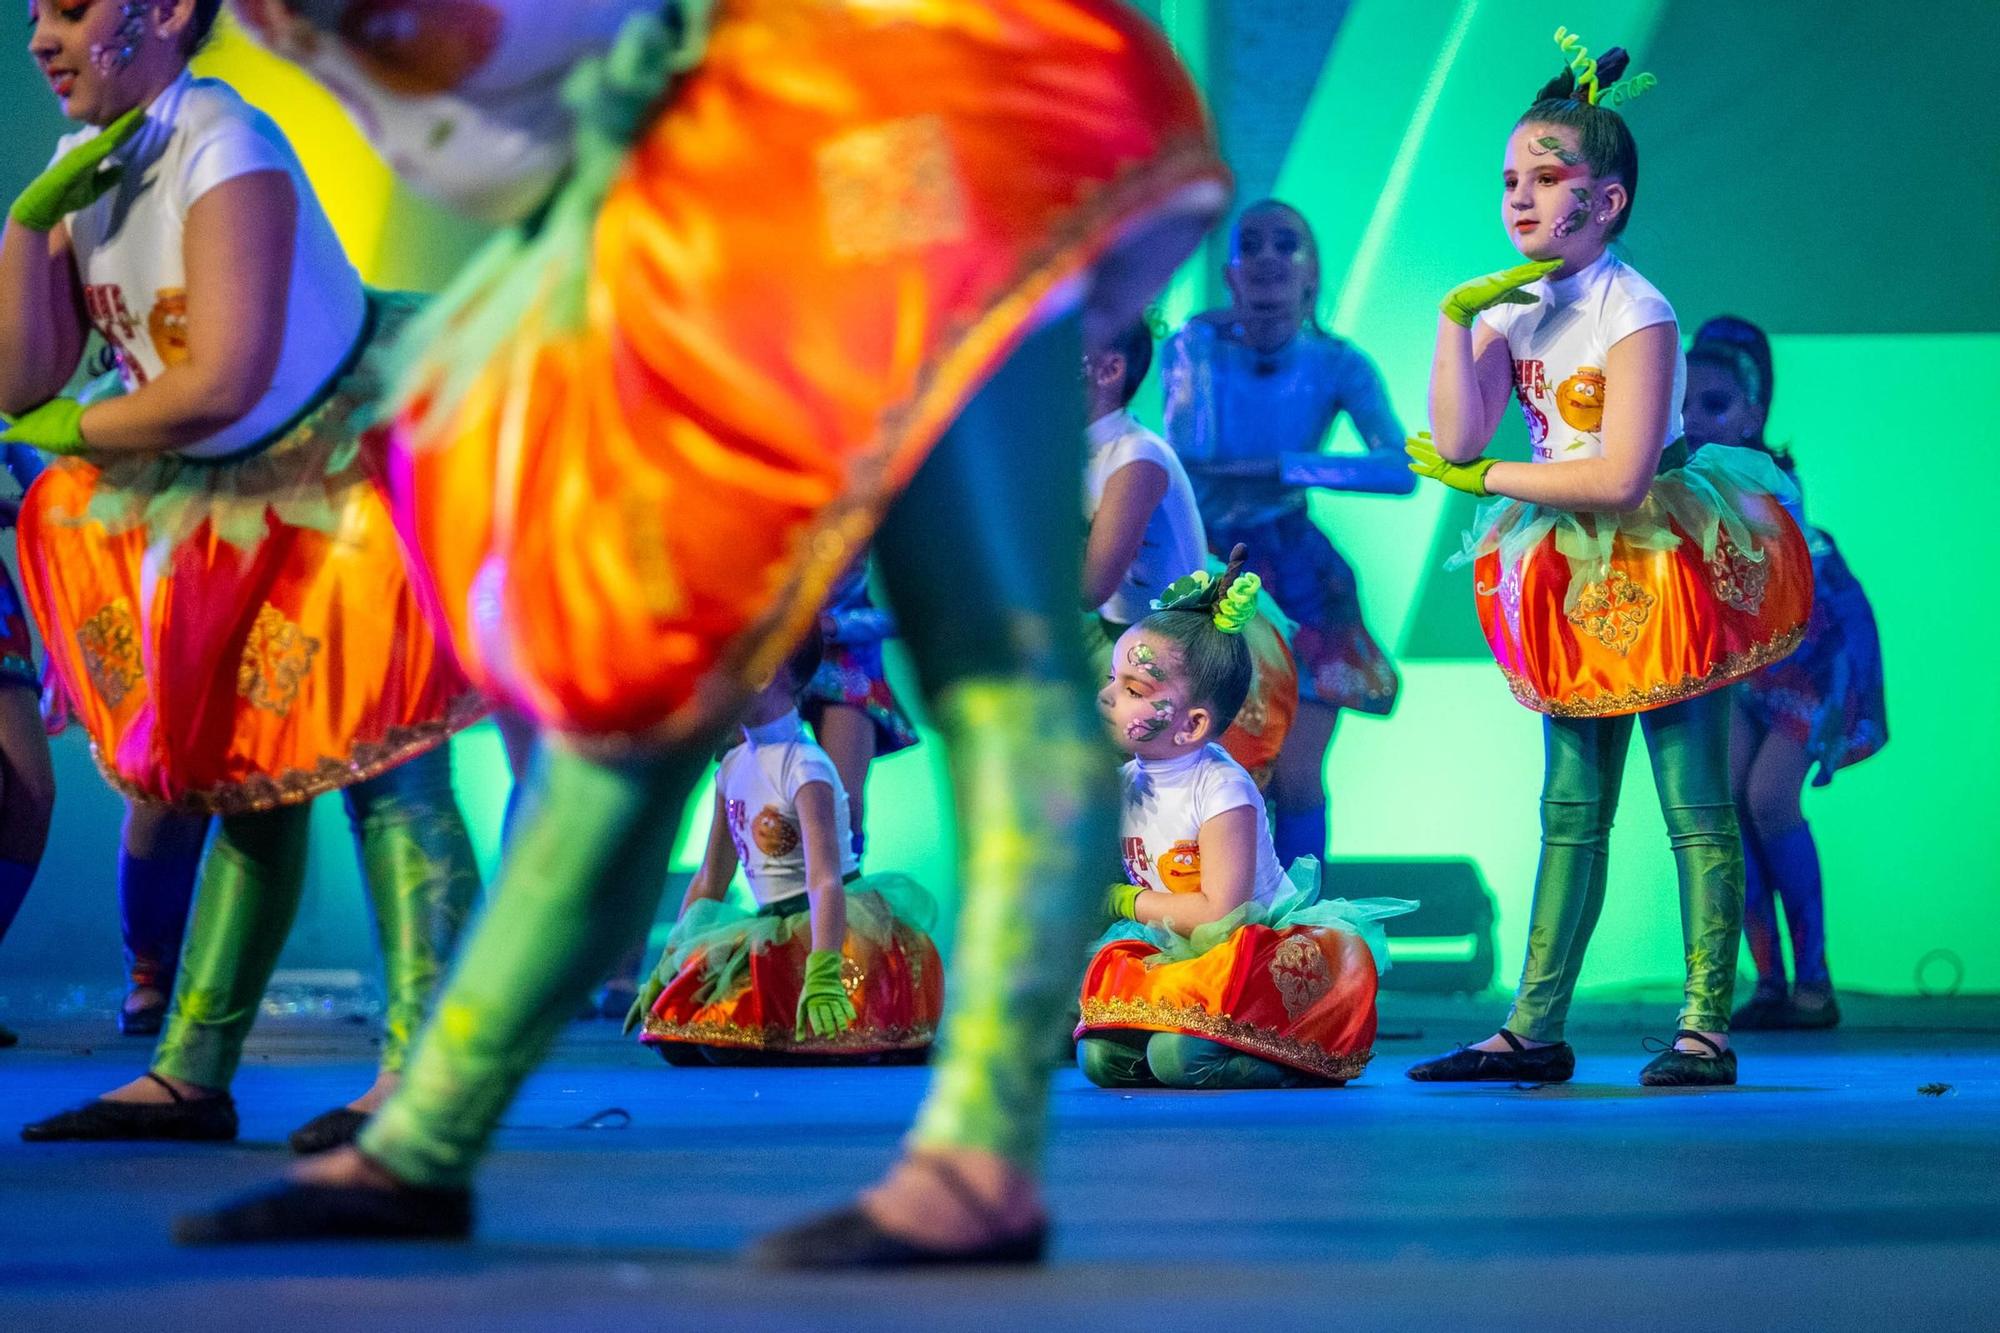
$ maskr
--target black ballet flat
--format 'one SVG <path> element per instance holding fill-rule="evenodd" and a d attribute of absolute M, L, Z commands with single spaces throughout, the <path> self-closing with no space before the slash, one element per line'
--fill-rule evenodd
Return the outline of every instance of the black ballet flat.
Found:
<path fill-rule="evenodd" d="M 147 1073 L 150 1078 L 168 1091 L 174 1100 L 163 1104 L 114 1102 L 98 1099 L 22 1127 L 21 1139 L 31 1142 L 78 1141 L 234 1141 L 238 1135 L 238 1114 L 232 1097 L 226 1093 L 210 1098 L 188 1099 L 158 1075 Z"/>
<path fill-rule="evenodd" d="M 1670 1043 L 1641 1071 L 1640 1081 L 1643 1087 L 1731 1086 L 1737 1082 L 1737 1057 L 1734 1049 L 1724 1049 L 1698 1032 L 1683 1029 L 1676 1032 L 1674 1040 L 1691 1039 L 1708 1047 L 1712 1056 L 1678 1050 Z"/>
<path fill-rule="evenodd" d="M 464 1188 L 430 1188 L 401 1185 L 390 1188 L 332 1186 L 289 1181 L 234 1199 L 211 1211 L 181 1215 L 173 1222 L 173 1240 L 182 1245 L 243 1244 L 324 1240 L 464 1240 L 471 1234 L 473 1223 L 471 1192 Z"/>
<path fill-rule="evenodd" d="M 291 1150 L 298 1155 L 313 1155 L 352 1143 L 369 1118 L 367 1113 L 342 1106 L 322 1113 L 292 1132 L 287 1141 Z"/>
<path fill-rule="evenodd" d="M 121 1008 L 118 1015 L 117 1024 L 119 1032 L 126 1036 L 145 1037 L 156 1036 L 161 1032 L 168 1009 L 169 1001 L 163 993 L 158 1000 L 135 1009 Z"/>
<path fill-rule="evenodd" d="M 1497 1052 L 1483 1051 L 1464 1046 L 1444 1055 L 1413 1065 L 1405 1073 L 1413 1081 L 1455 1082 L 1561 1083 L 1574 1077 L 1575 1052 L 1566 1041 L 1529 1049 L 1513 1032 L 1503 1028 L 1498 1033 L 1511 1049 Z"/>
<path fill-rule="evenodd" d="M 1039 1264 L 1045 1256 L 1049 1233 L 1046 1222 L 1039 1221 L 1028 1231 L 1009 1236 L 996 1236 L 968 1249 L 945 1249 L 914 1242 L 884 1230 L 859 1206 L 849 1206 L 805 1221 L 759 1239 L 750 1250 L 749 1260 L 756 1267 L 769 1270 L 881 1269 L 962 1266 L 1018 1266 Z M 931 1155 L 918 1155 L 913 1160 L 922 1164 L 976 1216 L 984 1216 L 988 1207 L 950 1163 Z"/>
<path fill-rule="evenodd" d="M 1835 1028 L 1840 1022 L 1840 1010 L 1831 987 L 1821 988 L 1802 986 L 1796 987 L 1787 1009 L 1785 1027 L 1794 1030 L 1819 1030 Z"/>
<path fill-rule="evenodd" d="M 1731 1031 L 1761 1031 L 1782 1029 L 1791 1026 L 1791 1004 L 1784 991 L 1760 989 L 1730 1017 Z"/>
<path fill-rule="evenodd" d="M 0 1049 L 10 1048 L 18 1044 L 19 1039 L 18 1034 L 3 1025 L 0 1025 Z"/>

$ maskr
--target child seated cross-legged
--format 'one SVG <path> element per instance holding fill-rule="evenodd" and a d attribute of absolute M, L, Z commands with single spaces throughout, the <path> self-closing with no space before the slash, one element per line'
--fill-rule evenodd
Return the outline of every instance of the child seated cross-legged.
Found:
<path fill-rule="evenodd" d="M 815 675 L 822 647 L 815 632 L 753 700 L 744 718 L 741 743 L 724 755 L 716 779 L 715 810 L 707 850 L 655 973 L 632 1006 L 626 1029 L 643 1024 L 640 1040 L 675 1065 L 708 1061 L 721 1064 L 921 1057 L 933 1038 L 942 1003 L 942 965 L 928 933 L 934 909 L 927 892 L 904 875 L 861 877 L 850 835 L 848 797 L 831 758 L 804 730 L 796 695 Z M 756 905 L 748 909 L 727 900 L 727 891 L 740 863 Z"/>
<path fill-rule="evenodd" d="M 1414 909 L 1405 899 L 1320 900 L 1318 860 L 1306 856 L 1281 872 L 1259 792 L 1247 772 L 1212 740 L 1225 730 L 1249 689 L 1252 667 L 1240 630 L 1253 612 L 1259 581 L 1241 573 L 1245 551 L 1238 545 L 1220 577 L 1201 571 L 1170 585 L 1149 615 L 1120 636 L 1099 702 L 1117 744 L 1133 757 L 1125 766 L 1121 834 L 1128 883 L 1111 889 L 1108 908 L 1118 919 L 1099 941 L 1084 982 L 1077 1059 L 1083 1073 L 1099 1086 L 1241 1089 L 1340 1084 L 1360 1073 L 1373 1053 L 1378 973 L 1386 966 L 1386 941 L 1378 921 Z"/>

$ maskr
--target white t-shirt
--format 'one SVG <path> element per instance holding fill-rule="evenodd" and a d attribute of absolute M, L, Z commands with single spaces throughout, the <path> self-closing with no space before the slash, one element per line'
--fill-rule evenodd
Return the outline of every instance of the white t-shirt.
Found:
<path fill-rule="evenodd" d="M 717 782 L 727 826 L 753 895 L 760 905 L 777 903 L 807 890 L 806 864 L 795 798 L 802 787 L 815 782 L 827 783 L 833 791 L 836 841 L 841 853 L 840 875 L 844 879 L 859 868 L 849 835 L 849 800 L 829 755 L 807 737 L 798 714 L 793 712 L 763 726 L 744 729 L 745 742 L 729 751 L 720 763 Z"/>
<path fill-rule="evenodd" d="M 1479 317 L 1506 338 L 1512 360 L 1516 396 L 1527 422 L 1536 463 L 1603 457 L 1601 429 L 1609 349 L 1631 334 L 1654 325 L 1676 323 L 1675 311 L 1657 289 L 1608 251 L 1584 271 L 1554 283 L 1544 277 L 1521 290 L 1540 299 L 1533 305 L 1506 304 L 1483 310 Z M 1681 438 L 1686 368 L 1678 344 L 1663 448 Z"/>
<path fill-rule="evenodd" d="M 637 12 L 660 9 L 660 0 L 482 0 L 478 5 L 377 5 L 364 16 L 357 0 L 315 7 L 318 20 L 277 5 L 238 4 L 237 11 L 255 38 L 312 74 L 341 101 L 384 160 L 415 188 L 473 216 L 496 222 L 516 220 L 544 199 L 569 161 L 573 142 L 572 117 L 560 98 L 564 80 L 579 58 L 609 49 L 625 19 Z"/>
<path fill-rule="evenodd" d="M 1253 899 L 1272 903 L 1287 886 L 1266 820 L 1263 799 L 1250 775 L 1218 745 L 1212 743 L 1177 759 L 1162 761 L 1135 758 L 1123 765 L 1122 850 L 1128 881 L 1159 892 L 1193 892 L 1200 889 L 1200 828 L 1208 820 L 1244 805 L 1254 808 L 1258 833 Z"/>
<path fill-rule="evenodd" d="M 1150 462 L 1167 472 L 1168 489 L 1149 521 L 1134 562 L 1112 594 L 1097 610 L 1110 622 L 1131 626 L 1150 612 L 1150 604 L 1171 582 L 1205 566 L 1206 536 L 1193 489 L 1181 461 L 1159 436 L 1144 427 L 1124 409 L 1099 418 L 1088 427 L 1088 459 L 1085 472 L 1084 505 L 1086 519 L 1094 518 L 1110 477 L 1122 468 L 1136 462 Z"/>
<path fill-rule="evenodd" d="M 271 169 L 288 174 L 297 198 L 296 235 L 282 349 L 271 387 L 246 418 L 178 452 L 191 458 L 227 455 L 260 441 L 313 402 L 344 363 L 365 323 L 367 298 L 291 147 L 275 124 L 222 82 L 195 78 L 186 71 L 148 107 L 144 126 L 111 158 L 126 165 L 118 186 L 67 219 L 88 316 L 112 350 L 127 390 L 138 389 L 186 357 L 186 285 L 182 234 L 189 209 L 205 192 L 238 176 Z M 60 140 L 57 158 L 100 132 L 91 125 Z"/>

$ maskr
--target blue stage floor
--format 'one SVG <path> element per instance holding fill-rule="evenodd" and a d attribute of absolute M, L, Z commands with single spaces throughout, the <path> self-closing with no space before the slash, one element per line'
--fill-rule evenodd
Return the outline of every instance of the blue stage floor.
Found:
<path fill-rule="evenodd" d="M 1061 1224 L 1053 1264 L 1036 1273 L 822 1278 L 771 1277 L 737 1266 L 733 1252 L 758 1231 L 842 1199 L 880 1171 L 919 1093 L 924 1070 L 671 1070 L 599 1024 L 575 1027 L 515 1108 L 481 1189 L 479 1240 L 467 1246 L 332 1246 L 185 1252 L 165 1239 L 170 1215 L 281 1171 L 286 1131 L 366 1084 L 371 1051 L 363 1028 L 312 1020 L 266 1021 L 238 1084 L 244 1140 L 225 1147 L 0 1144 L 0 1328 L 254 1329 L 768 1328 L 1225 1328 L 2000 1328 L 2000 1006 L 1990 1001 L 1854 1002 L 1839 1033 L 1743 1037 L 1743 1087 L 1703 1093 L 1639 1090 L 1641 1014 L 1655 1021 L 1672 1007 L 1579 1006 L 1579 1081 L 1535 1090 L 1414 1086 L 1400 1076 L 1412 1059 L 1489 1030 L 1500 1004 L 1385 997 L 1385 1038 L 1370 1076 L 1344 1090 L 1239 1094 L 1101 1093 L 1068 1071 L 1058 1081 L 1050 1192 Z M 142 1066 L 146 1043 L 109 1037 L 104 1018 L 17 1018 L 25 1044 L 0 1055 L 0 1123 L 10 1127 L 123 1081 Z M 632 1113 L 626 1128 L 563 1129 L 614 1105 Z"/>

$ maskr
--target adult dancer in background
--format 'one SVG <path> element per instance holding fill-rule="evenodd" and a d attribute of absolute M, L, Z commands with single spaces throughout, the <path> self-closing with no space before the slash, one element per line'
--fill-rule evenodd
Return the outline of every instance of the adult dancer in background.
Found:
<path fill-rule="evenodd" d="M 1376 367 L 1357 347 L 1319 327 L 1320 258 L 1310 227 L 1298 210 L 1274 199 L 1247 207 L 1232 230 L 1226 278 L 1234 304 L 1196 316 L 1166 344 L 1163 355 L 1166 434 L 1194 483 L 1210 549 L 1220 556 L 1244 543 L 1266 591 L 1296 627 L 1290 642 L 1298 667 L 1300 703 L 1265 793 L 1275 811 L 1275 842 L 1282 861 L 1327 855 L 1328 817 L 1324 770 L 1341 709 L 1381 715 L 1391 711 L 1400 685 L 1395 670 L 1364 624 L 1354 572 L 1307 513 L 1308 487 L 1406 495 L 1414 488 L 1400 455 L 1404 435 Z M 1367 445 L 1364 455 L 1321 455 L 1330 430 L 1344 412 Z"/>

